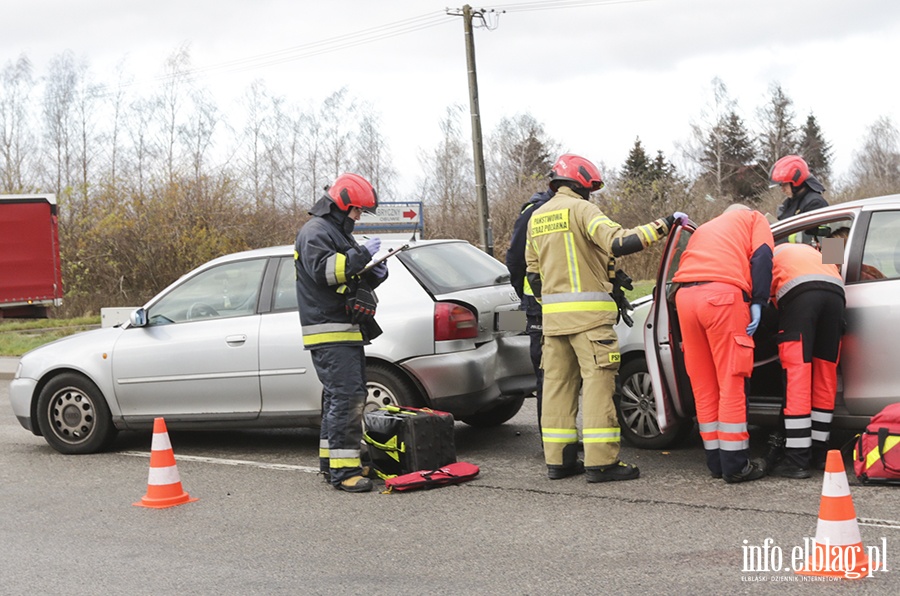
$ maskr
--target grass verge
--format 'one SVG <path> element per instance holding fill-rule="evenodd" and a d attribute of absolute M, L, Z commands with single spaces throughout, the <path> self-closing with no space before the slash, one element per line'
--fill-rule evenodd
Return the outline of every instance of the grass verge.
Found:
<path fill-rule="evenodd" d="M 13 319 L 0 321 L 0 356 L 7 357 L 18 357 L 30 350 L 63 337 L 100 326 L 100 316 L 69 319 Z"/>

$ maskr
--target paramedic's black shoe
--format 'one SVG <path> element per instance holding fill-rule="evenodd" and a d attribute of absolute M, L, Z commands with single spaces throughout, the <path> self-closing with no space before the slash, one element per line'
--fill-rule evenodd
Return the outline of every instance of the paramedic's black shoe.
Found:
<path fill-rule="evenodd" d="M 785 437 L 779 433 L 771 433 L 768 438 L 768 444 L 767 451 L 764 458 L 767 469 L 772 469 L 785 457 Z"/>
<path fill-rule="evenodd" d="M 601 482 L 636 479 L 640 476 L 640 472 L 637 466 L 619 461 L 607 466 L 593 466 L 586 469 L 586 479 L 588 483 L 597 483 Z"/>
<path fill-rule="evenodd" d="M 809 468 L 801 467 L 785 459 L 776 465 L 770 472 L 771 475 L 794 479 L 801 479 L 810 478 L 811 474 Z"/>
<path fill-rule="evenodd" d="M 335 485 L 335 488 L 344 491 L 353 493 L 370 492 L 373 488 L 373 484 L 371 480 L 362 476 L 353 476 Z"/>
<path fill-rule="evenodd" d="M 548 478 L 551 480 L 563 479 L 568 477 L 582 474 L 586 471 L 582 461 L 578 461 L 574 465 L 564 466 L 548 465 Z"/>
<path fill-rule="evenodd" d="M 751 481 L 759 479 L 766 475 L 766 464 L 764 460 L 760 458 L 755 458 L 748 461 L 744 469 L 740 472 L 736 474 L 726 474 L 722 476 L 726 483 L 738 483 Z"/>

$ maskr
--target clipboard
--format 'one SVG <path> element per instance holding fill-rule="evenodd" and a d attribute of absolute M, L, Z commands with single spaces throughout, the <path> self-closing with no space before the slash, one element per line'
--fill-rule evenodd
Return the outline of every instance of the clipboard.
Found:
<path fill-rule="evenodd" d="M 409 248 L 409 244 L 405 244 L 400 247 L 395 249 L 390 250 L 384 255 L 373 260 L 360 271 L 358 275 L 361 275 L 369 271 L 377 265 L 383 262 L 389 258 Z"/>

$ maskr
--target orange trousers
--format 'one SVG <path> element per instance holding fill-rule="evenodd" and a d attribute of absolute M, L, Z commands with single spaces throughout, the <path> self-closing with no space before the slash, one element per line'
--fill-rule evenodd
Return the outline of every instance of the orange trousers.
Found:
<path fill-rule="evenodd" d="M 749 306 L 744 300 L 742 289 L 719 281 L 679 288 L 676 294 L 676 303 L 682 338 L 685 364 L 694 396 L 698 423 L 706 454 L 708 467 L 714 476 L 739 474 L 749 462 L 749 434 L 747 424 L 747 405 L 744 380 L 752 374 L 754 341 L 745 331 L 750 321 Z"/>

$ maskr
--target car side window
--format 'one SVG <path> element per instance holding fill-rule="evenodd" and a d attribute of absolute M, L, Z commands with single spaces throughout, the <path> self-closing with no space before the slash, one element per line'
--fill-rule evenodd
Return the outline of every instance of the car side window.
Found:
<path fill-rule="evenodd" d="M 226 263 L 199 273 L 171 290 L 150 308 L 148 314 L 148 324 L 152 326 L 193 321 L 203 319 L 215 319 L 255 314 L 262 276 L 267 262 L 263 258 Z"/>
<path fill-rule="evenodd" d="M 900 279 L 900 212 L 894 211 L 873 212 L 865 240 L 860 277 L 860 281 L 869 281 L 885 279 Z"/>
<path fill-rule="evenodd" d="M 298 309 L 296 294 L 296 275 L 294 261 L 290 258 L 284 258 L 280 260 L 274 290 L 273 311 L 285 311 Z"/>

